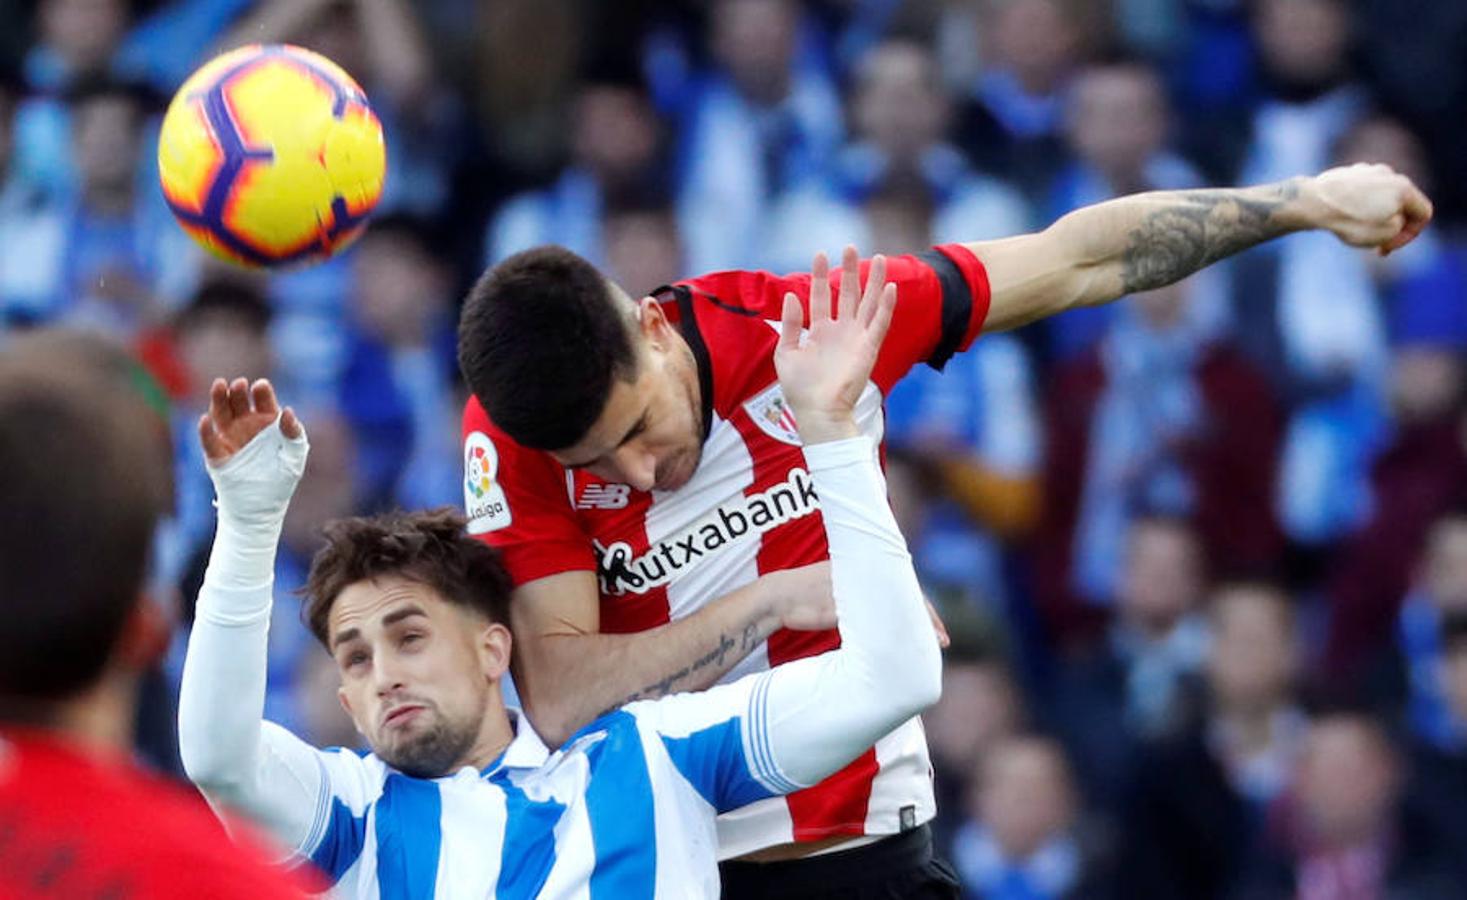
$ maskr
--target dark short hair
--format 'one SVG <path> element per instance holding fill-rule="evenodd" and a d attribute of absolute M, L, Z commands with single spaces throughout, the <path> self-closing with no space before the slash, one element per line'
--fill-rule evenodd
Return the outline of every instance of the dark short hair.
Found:
<path fill-rule="evenodd" d="M 414 512 L 396 511 L 378 515 L 334 520 L 324 528 L 326 543 L 314 556 L 305 588 L 306 602 L 302 612 L 308 626 L 320 642 L 329 649 L 329 614 L 336 599 L 349 585 L 383 576 L 394 575 L 433 589 L 446 601 L 475 611 L 494 622 L 508 624 L 508 601 L 512 584 L 497 551 L 466 534 L 464 516 L 450 507 L 435 510 Z"/>
<path fill-rule="evenodd" d="M 563 247 L 546 246 L 513 255 L 488 271 L 470 291 L 461 314 L 458 337 L 459 363 L 465 382 L 498 428 L 523 445 L 548 451 L 570 447 L 581 441 L 604 410 L 615 378 L 630 382 L 636 376 L 636 358 L 629 324 L 603 276 L 589 262 Z"/>
<path fill-rule="evenodd" d="M 442 250 L 450 241 L 440 223 L 428 217 L 408 212 L 397 211 L 374 217 L 364 237 L 389 237 L 406 242 L 428 259 L 439 260 L 442 256 Z"/>
<path fill-rule="evenodd" d="M 77 78 L 64 91 L 63 98 L 69 106 L 74 107 L 96 100 L 119 99 L 132 103 L 140 115 L 144 116 L 159 111 L 163 108 L 162 98 L 146 82 L 117 78 L 101 73 L 90 73 Z"/>
<path fill-rule="evenodd" d="M 174 325 L 179 332 L 187 332 L 207 322 L 223 319 L 233 320 L 255 337 L 261 337 L 267 332 L 272 316 L 271 306 L 261 291 L 253 287 L 227 280 L 214 280 L 201 285 L 189 302 L 177 315 Z"/>
<path fill-rule="evenodd" d="M 0 355 L 0 492 L 4 507 L 0 531 L 0 700 L 17 709 L 63 700 L 94 685 L 101 676 L 128 617 L 142 599 L 155 525 L 171 504 L 171 471 L 166 426 L 139 390 L 141 367 L 120 347 L 96 336 L 45 331 L 15 338 Z"/>

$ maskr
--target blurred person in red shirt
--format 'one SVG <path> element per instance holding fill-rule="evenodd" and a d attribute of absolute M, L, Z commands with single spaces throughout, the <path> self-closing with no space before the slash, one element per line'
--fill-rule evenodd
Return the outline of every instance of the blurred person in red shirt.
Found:
<path fill-rule="evenodd" d="M 139 680 L 167 646 L 169 617 L 146 591 L 149 550 L 157 521 L 171 502 L 166 428 L 136 389 L 141 371 L 123 351 L 101 339 L 53 331 L 15 339 L 0 360 L 0 493 L 7 509 L 0 521 L 0 598 L 5 603 L 0 635 L 0 879 L 0 898 L 164 897 L 267 898 L 304 896 L 308 883 L 267 866 L 260 851 L 236 849 L 202 800 L 134 766 L 128 759 Z"/>

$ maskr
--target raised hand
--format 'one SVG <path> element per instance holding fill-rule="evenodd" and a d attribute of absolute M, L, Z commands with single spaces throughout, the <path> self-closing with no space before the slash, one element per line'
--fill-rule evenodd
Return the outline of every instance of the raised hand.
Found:
<path fill-rule="evenodd" d="M 802 339 L 803 309 L 795 294 L 786 294 L 782 311 L 781 332 L 774 359 L 783 394 L 794 415 L 801 438 L 807 445 L 858 435 L 853 409 L 865 388 L 893 315 L 897 285 L 886 282 L 886 259 L 879 255 L 872 259 L 864 291 L 860 283 L 859 262 L 855 249 L 848 246 L 843 252 L 839 296 L 834 298 L 835 289 L 825 254 L 815 256 L 810 289 L 808 335 Z"/>
<path fill-rule="evenodd" d="M 267 379 L 259 379 L 251 385 L 245 378 L 237 378 L 231 384 L 217 377 L 211 385 L 209 410 L 200 419 L 198 424 L 201 443 L 207 459 L 212 466 L 221 466 L 279 417 L 281 431 L 287 438 L 296 439 L 305 433 L 290 407 L 281 412 L 272 386 Z"/>
<path fill-rule="evenodd" d="M 262 378 L 252 384 L 240 377 L 229 383 L 217 378 L 211 386 L 209 410 L 198 421 L 200 440 L 217 493 L 221 519 L 227 516 L 244 522 L 277 523 L 282 520 L 293 491 L 304 471 L 308 448 L 304 428 L 290 407 L 281 411 L 271 384 Z"/>
<path fill-rule="evenodd" d="M 1433 205 L 1415 184 L 1386 165 L 1362 163 L 1328 170 L 1308 181 L 1305 196 L 1314 202 L 1316 223 L 1352 246 L 1378 249 L 1382 256 L 1409 243 L 1427 226 L 1433 215 Z"/>

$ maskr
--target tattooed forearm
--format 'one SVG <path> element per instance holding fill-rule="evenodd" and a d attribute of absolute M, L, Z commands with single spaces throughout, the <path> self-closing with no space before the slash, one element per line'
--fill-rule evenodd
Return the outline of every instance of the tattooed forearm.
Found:
<path fill-rule="evenodd" d="M 710 666 L 722 669 L 728 660 L 729 654 L 737 649 L 737 658 L 744 657 L 766 639 L 770 630 L 756 623 L 748 623 L 737 634 L 721 633 L 716 639 L 716 644 L 691 664 L 673 672 L 629 695 L 613 706 L 603 711 L 603 715 L 634 701 L 659 698 L 686 688 L 686 682 Z"/>
<path fill-rule="evenodd" d="M 1278 213 L 1300 193 L 1297 181 L 1291 181 L 1256 189 L 1183 191 L 1175 194 L 1175 203 L 1148 213 L 1130 233 L 1123 257 L 1123 289 L 1126 294 L 1169 285 L 1213 263 L 1292 230 Z"/>

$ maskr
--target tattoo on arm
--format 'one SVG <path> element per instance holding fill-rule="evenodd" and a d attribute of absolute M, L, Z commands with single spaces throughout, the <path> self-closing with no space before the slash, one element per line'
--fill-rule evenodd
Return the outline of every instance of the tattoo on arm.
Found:
<path fill-rule="evenodd" d="M 1300 189 L 1295 180 L 1259 189 L 1245 190 L 1200 190 L 1179 192 L 1176 204 L 1149 213 L 1130 234 L 1123 256 L 1123 291 L 1128 294 L 1169 285 L 1213 263 L 1291 230 L 1278 217 L 1278 211 L 1297 197 Z"/>
<path fill-rule="evenodd" d="M 601 713 L 604 715 L 634 701 L 659 698 L 677 692 L 690 677 L 710 666 L 723 667 L 731 650 L 738 647 L 738 659 L 753 651 L 768 636 L 767 631 L 755 623 L 747 623 L 738 634 L 720 633 L 716 639 L 716 645 L 692 663 L 640 689 Z"/>

